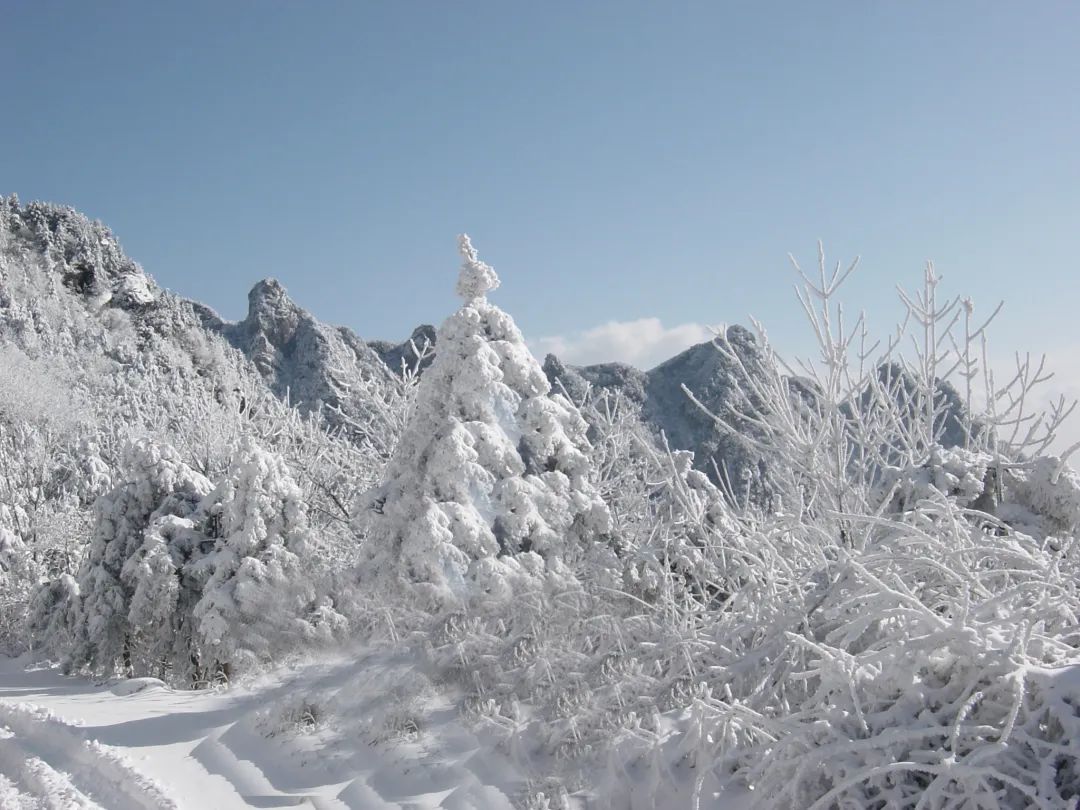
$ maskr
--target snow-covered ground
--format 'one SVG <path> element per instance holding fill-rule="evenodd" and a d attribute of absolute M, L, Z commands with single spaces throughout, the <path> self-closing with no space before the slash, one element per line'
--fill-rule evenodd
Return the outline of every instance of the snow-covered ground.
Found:
<path fill-rule="evenodd" d="M 96 684 L 47 669 L 24 669 L 25 663 L 0 657 L 0 807 L 7 810 L 91 808 L 95 810 L 229 810 L 254 807 L 297 807 L 368 809 L 443 807 L 482 810 L 510 810 L 529 793 L 527 780 L 511 762 L 465 728 L 456 709 L 400 656 L 389 652 L 368 652 L 291 670 L 289 674 L 221 692 L 173 690 L 152 679 Z"/>

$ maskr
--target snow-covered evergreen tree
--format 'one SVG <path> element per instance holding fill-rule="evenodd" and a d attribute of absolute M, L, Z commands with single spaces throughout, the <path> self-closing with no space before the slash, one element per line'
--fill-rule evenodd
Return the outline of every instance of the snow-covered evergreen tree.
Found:
<path fill-rule="evenodd" d="M 0 521 L 0 652 L 22 652 L 17 644 L 27 593 L 33 583 L 34 565 L 29 550 L 16 533 L 8 529 Z"/>
<path fill-rule="evenodd" d="M 70 651 L 74 642 L 74 632 L 78 625 L 79 587 L 75 577 L 65 572 L 56 577 L 39 582 L 29 595 L 25 625 L 20 627 L 28 644 L 39 650 L 44 650 L 60 656 L 65 655 Z"/>
<path fill-rule="evenodd" d="M 587 426 L 578 411 L 561 395 L 549 396 L 550 384 L 510 316 L 489 302 L 485 295 L 500 283 L 493 269 L 479 259 L 467 236 L 459 238 L 463 261 L 456 290 L 465 303 L 438 330 L 435 359 L 420 381 L 415 410 L 380 487 L 374 491 L 361 577 L 389 588 L 412 587 L 426 607 L 437 610 L 462 605 L 471 595 L 485 592 L 496 597 L 506 589 L 507 578 L 575 562 L 610 531 L 610 516 L 596 489 L 588 453 Z"/>
<path fill-rule="evenodd" d="M 200 515 L 207 534 L 217 539 L 215 549 L 193 568 L 209 573 L 199 602 L 193 607 L 198 637 L 207 658 L 216 662 L 214 675 L 226 678 L 255 663 L 269 661 L 276 655 L 294 648 L 298 641 L 313 639 L 330 630 L 321 620 L 327 615 L 326 606 L 319 603 L 305 555 L 313 547 L 301 492 L 282 458 L 259 447 L 251 438 L 244 439 L 230 471 L 201 506 Z"/>
<path fill-rule="evenodd" d="M 78 578 L 80 595 L 76 613 L 75 644 L 70 656 L 70 664 L 110 673 L 118 669 L 127 673 L 133 673 L 138 644 L 128 617 L 136 583 L 123 576 L 126 563 L 142 549 L 147 529 L 165 515 L 187 516 L 213 487 L 206 478 L 186 465 L 173 448 L 144 439 L 129 443 L 125 448 L 120 483 L 97 501 L 94 508 L 95 524 L 88 555 L 81 567 Z"/>
<path fill-rule="evenodd" d="M 152 521 L 137 552 L 128 559 L 121 573 L 122 580 L 132 591 L 127 620 L 140 641 L 140 649 L 145 659 L 158 669 L 154 674 L 161 678 L 170 675 L 178 682 L 196 684 L 204 680 L 206 674 L 194 627 L 193 610 L 202 592 L 202 580 L 193 570 L 201 558 L 212 549 L 213 543 L 197 530 L 192 518 L 164 515 Z"/>

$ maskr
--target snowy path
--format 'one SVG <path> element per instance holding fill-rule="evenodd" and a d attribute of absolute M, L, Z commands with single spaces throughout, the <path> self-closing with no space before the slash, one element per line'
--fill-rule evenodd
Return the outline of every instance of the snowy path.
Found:
<path fill-rule="evenodd" d="M 440 807 L 480 810 L 510 810 L 526 784 L 513 767 L 469 732 L 434 689 L 413 689 L 402 703 L 400 684 L 415 676 L 403 661 L 385 653 L 307 666 L 277 680 L 223 693 L 175 691 L 151 681 L 102 686 L 47 670 L 25 671 L 17 662 L 0 658 L 0 808 L 6 810 L 232 810 L 239 808 L 309 807 L 319 810 L 417 810 Z M 316 696 L 319 713 L 330 719 L 303 735 L 281 720 L 295 716 L 296 696 L 302 682 L 306 699 Z M 404 716 L 419 718 L 420 732 L 402 740 L 384 735 Z M 409 709 L 403 716 L 396 703 Z"/>
<path fill-rule="evenodd" d="M 12 785 L 41 795 L 44 806 L 71 807 L 114 807 L 118 810 L 174 810 L 178 807 L 159 786 L 134 769 L 112 750 L 87 740 L 80 730 L 65 723 L 43 710 L 26 705 L 0 704 L 0 769 Z"/>

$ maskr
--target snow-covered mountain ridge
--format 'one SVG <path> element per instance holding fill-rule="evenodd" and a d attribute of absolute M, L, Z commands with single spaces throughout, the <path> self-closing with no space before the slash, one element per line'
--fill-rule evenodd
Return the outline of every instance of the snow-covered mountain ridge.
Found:
<path fill-rule="evenodd" d="M 88 329 L 96 319 L 102 333 L 117 327 L 115 316 L 134 322 L 143 331 L 173 343 L 181 342 L 177 332 L 203 332 L 206 340 L 218 335 L 247 358 L 276 396 L 289 396 L 293 403 L 307 410 L 318 403 L 341 405 L 343 389 L 365 375 L 386 373 L 386 362 L 409 358 L 409 344 L 378 343 L 374 349 L 346 327 L 328 327 L 293 302 L 274 278 L 256 282 L 249 295 L 249 312 L 245 319 L 234 324 L 219 317 L 210 307 L 163 290 L 137 263 L 125 255 L 111 230 L 68 207 L 44 203 L 21 204 L 12 196 L 0 205 L 0 235 L 8 255 L 0 292 L 0 340 L 19 342 L 27 336 L 28 322 L 41 334 L 27 343 L 45 349 L 50 331 L 63 331 L 62 323 L 52 323 L 47 310 L 57 306 L 63 313 L 77 310 Z M 204 376 L 215 377 L 213 368 L 203 367 Z"/>
<path fill-rule="evenodd" d="M 190 342 L 192 333 L 202 332 L 202 342 L 220 337 L 249 361 L 272 393 L 307 411 L 319 404 L 349 410 L 351 396 L 365 378 L 395 374 L 418 361 L 414 349 L 436 342 L 434 327 L 419 325 L 405 341 L 364 340 L 348 327 L 326 325 L 292 300 L 283 286 L 273 277 L 256 282 L 249 293 L 247 317 L 234 323 L 223 319 L 210 307 L 163 290 L 137 263 L 125 255 L 111 230 L 69 207 L 37 202 L 22 205 L 12 196 L 2 203 L 0 238 L 21 255 L 22 272 L 35 279 L 35 289 L 48 289 L 46 296 L 28 294 L 9 278 L 18 268 L 9 268 L 0 280 L 0 342 L 19 342 L 26 334 L 25 318 L 30 318 L 40 331 L 50 330 L 49 315 L 37 311 L 51 298 L 65 311 L 79 308 L 89 329 L 95 320 L 106 332 L 117 314 L 127 315 L 142 330 L 169 344 Z M 714 411 L 722 411 L 733 395 L 734 370 L 709 343 L 694 346 L 648 372 L 614 362 L 581 368 L 565 366 L 552 354 L 546 359 L 545 370 L 553 385 L 565 387 L 572 398 L 583 395 L 587 385 L 618 392 L 641 407 L 643 420 L 658 434 L 662 431 L 672 448 L 693 451 L 698 467 L 711 472 L 713 458 L 735 476 L 759 464 L 737 438 L 716 433 L 710 419 L 682 393 L 684 384 Z M 732 333 L 750 365 L 763 362 L 752 335 L 742 327 L 732 327 Z M 211 364 L 201 367 L 196 359 L 197 374 L 226 392 L 237 386 Z"/>

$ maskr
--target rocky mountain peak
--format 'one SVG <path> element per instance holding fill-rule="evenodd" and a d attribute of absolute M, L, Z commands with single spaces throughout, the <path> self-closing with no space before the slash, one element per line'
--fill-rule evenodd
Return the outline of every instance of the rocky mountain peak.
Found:
<path fill-rule="evenodd" d="M 284 286 L 275 278 L 266 278 L 256 283 L 248 294 L 249 307 L 248 312 L 248 318 L 255 317 L 266 312 L 276 312 L 284 309 L 295 310 L 299 309 L 289 296 Z"/>
<path fill-rule="evenodd" d="M 249 307 L 246 319 L 235 326 L 235 331 L 253 355 L 264 355 L 286 347 L 294 337 L 302 319 L 312 317 L 292 301 L 283 285 L 275 279 L 269 278 L 257 282 L 248 294 Z"/>

